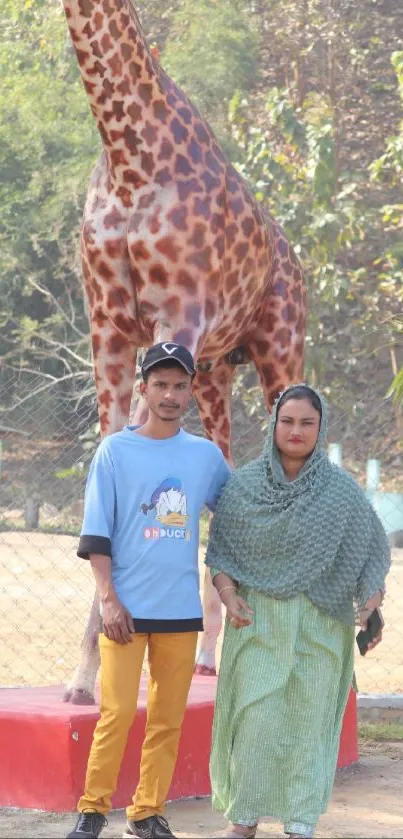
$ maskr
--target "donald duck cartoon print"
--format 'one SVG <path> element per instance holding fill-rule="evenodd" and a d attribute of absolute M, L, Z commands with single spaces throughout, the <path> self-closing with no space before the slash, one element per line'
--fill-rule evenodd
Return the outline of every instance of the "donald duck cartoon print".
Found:
<path fill-rule="evenodd" d="M 186 495 L 182 488 L 182 483 L 180 479 L 175 477 L 168 477 L 162 481 L 154 492 L 152 493 L 149 504 L 142 504 L 140 508 L 144 515 L 153 512 L 157 521 L 169 528 L 185 528 L 188 520 L 187 501 Z M 158 535 L 171 535 L 168 533 L 161 533 Z M 177 539 L 180 536 L 175 534 Z"/>

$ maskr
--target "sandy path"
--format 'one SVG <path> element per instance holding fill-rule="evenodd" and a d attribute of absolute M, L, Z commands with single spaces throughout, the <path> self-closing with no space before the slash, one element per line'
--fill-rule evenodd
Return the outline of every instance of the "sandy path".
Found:
<path fill-rule="evenodd" d="M 92 598 L 93 586 L 90 567 L 75 557 L 76 538 L 38 533 L 0 533 L 0 607 L 8 622 L 3 622 L 3 641 L 0 665 L 0 685 L 23 684 L 33 685 L 58 683 L 68 678 L 77 661 L 80 642 Z M 320 821 L 318 837 L 378 837 L 388 839 L 403 836 L 402 778 L 403 774 L 403 744 L 366 744 L 361 749 L 362 758 L 359 765 L 339 772 L 329 812 Z M 360 690 L 367 692 L 403 692 L 403 551 L 396 551 L 384 610 L 387 626 L 384 642 L 376 653 L 365 659 L 357 658 L 357 673 Z M 3 809 L 0 813 L 0 837 L 26 837 L 30 839 L 49 839 L 66 836 L 74 821 L 71 814 L 61 815 Z M 212 813 L 209 800 L 179 802 L 168 805 L 167 814 L 178 837 L 212 837 L 224 827 L 222 818 Z M 109 825 L 102 835 L 106 839 L 121 836 L 124 823 L 124 812 L 118 811 L 110 815 Z M 269 821 L 260 826 L 258 837 L 283 837 L 281 825 Z"/>
<path fill-rule="evenodd" d="M 339 772 L 328 813 L 321 818 L 316 837 L 334 837 L 354 839 L 360 837 L 386 839 L 396 839 L 403 836 L 402 781 L 403 763 L 403 744 L 383 744 L 381 752 L 369 753 L 362 758 L 359 765 Z M 60 815 L 2 809 L 0 813 L 0 836 L 33 839 L 51 839 L 65 836 L 72 828 L 75 818 L 71 813 Z M 166 814 L 177 837 L 208 837 L 217 836 L 224 826 L 223 818 L 212 813 L 210 799 L 182 801 L 168 805 Z M 125 812 L 120 810 L 110 814 L 108 826 L 101 835 L 107 839 L 121 838 L 125 820 Z M 281 825 L 272 821 L 261 824 L 257 837 L 284 837 Z"/>

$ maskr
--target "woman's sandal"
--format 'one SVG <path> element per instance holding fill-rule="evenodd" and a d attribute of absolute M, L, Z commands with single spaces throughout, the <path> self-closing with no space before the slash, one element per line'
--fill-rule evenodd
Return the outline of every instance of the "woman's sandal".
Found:
<path fill-rule="evenodd" d="M 249 827 L 249 826 L 230 824 L 220 835 L 221 839 L 255 839 L 257 830 L 258 828 L 258 824 Z M 238 826 L 238 830 L 234 829 Z"/>

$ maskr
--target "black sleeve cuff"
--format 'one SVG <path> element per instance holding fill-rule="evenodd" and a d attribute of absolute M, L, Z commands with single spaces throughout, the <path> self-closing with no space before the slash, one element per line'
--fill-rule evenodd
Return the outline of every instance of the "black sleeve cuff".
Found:
<path fill-rule="evenodd" d="M 91 535 L 81 535 L 77 552 L 78 557 L 89 560 L 91 554 L 101 554 L 110 557 L 112 556 L 111 545 L 111 540 L 106 537 Z"/>

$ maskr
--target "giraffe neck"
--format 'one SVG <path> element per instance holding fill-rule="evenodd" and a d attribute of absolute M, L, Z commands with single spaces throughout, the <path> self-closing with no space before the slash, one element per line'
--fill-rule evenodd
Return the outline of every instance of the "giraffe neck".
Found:
<path fill-rule="evenodd" d="M 120 167 L 127 166 L 128 158 L 147 154 L 148 134 L 152 133 L 152 124 L 148 118 L 154 119 L 166 107 L 162 83 L 163 73 L 150 51 L 144 38 L 138 18 L 130 0 L 63 0 L 64 7 L 81 74 L 88 98 L 102 138 L 104 149 L 109 159 L 111 175 L 117 174 Z"/>

